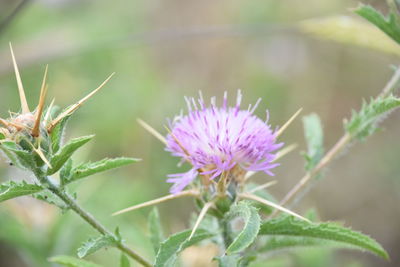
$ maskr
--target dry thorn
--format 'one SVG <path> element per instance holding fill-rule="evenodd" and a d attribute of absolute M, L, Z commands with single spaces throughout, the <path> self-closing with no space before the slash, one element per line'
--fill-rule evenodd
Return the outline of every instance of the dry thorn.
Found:
<path fill-rule="evenodd" d="M 199 192 L 195 190 L 186 190 L 188 191 L 183 191 L 177 194 L 173 195 L 169 195 L 156 199 L 126 208 L 126 209 L 121 210 L 112 214 L 112 216 L 114 216 L 131 211 L 139 209 L 145 207 L 151 206 L 167 201 L 187 196 L 195 196 L 195 197 L 199 196 Z"/>
<path fill-rule="evenodd" d="M 287 146 L 282 149 L 278 151 L 275 157 L 272 161 L 273 162 L 275 162 L 289 153 L 295 150 L 298 146 L 297 144 L 292 144 L 288 146 Z"/>
<path fill-rule="evenodd" d="M 148 124 L 139 118 L 137 120 L 140 125 L 151 134 L 159 140 L 166 145 L 167 143 L 167 142 L 164 136 L 161 134 Z"/>
<path fill-rule="evenodd" d="M 15 73 L 18 87 L 21 105 L 22 113 L 28 113 L 30 112 L 28 104 L 26 98 L 22 82 L 18 68 L 15 58 L 13 50 L 11 43 L 9 43 L 12 59 Z"/>
<path fill-rule="evenodd" d="M 207 202 L 203 207 L 198 217 L 190 235 L 188 239 L 189 241 L 192 238 L 195 233 L 201 222 L 205 216 L 210 207 L 215 203 L 211 201 L 212 202 Z"/>
<path fill-rule="evenodd" d="M 0 123 L 7 127 L 9 126 L 9 123 L 5 120 L 1 118 L 0 119 Z"/>
<path fill-rule="evenodd" d="M 34 150 L 45 163 L 49 168 L 53 168 L 52 167 L 50 163 L 45 156 L 41 150 L 40 145 L 38 149 L 37 149 L 33 147 Z"/>
<path fill-rule="evenodd" d="M 270 206 L 276 209 L 298 218 L 305 221 L 310 222 L 309 220 L 305 218 L 300 215 L 289 210 L 273 202 L 269 201 L 265 199 L 252 194 L 244 193 L 242 193 L 238 195 L 241 198 L 252 200 L 259 202 L 265 205 Z"/>
<path fill-rule="evenodd" d="M 40 92 L 40 96 L 38 105 L 36 113 L 35 123 L 32 132 L 32 136 L 37 137 L 39 136 L 40 132 L 40 126 L 41 118 L 45 102 L 48 86 L 46 85 L 47 73 L 48 69 L 48 65 L 46 65 L 46 67 L 42 83 Z"/>
<path fill-rule="evenodd" d="M 256 187 L 248 191 L 247 193 L 252 193 L 265 189 L 274 185 L 278 183 L 276 182 L 278 181 L 274 180 L 272 181 L 271 181 Z"/>
<path fill-rule="evenodd" d="M 58 115 L 56 119 L 55 119 L 49 124 L 48 128 L 48 132 L 51 132 L 56 125 L 65 117 L 70 115 L 75 111 L 89 99 L 103 87 L 111 78 L 115 73 L 112 73 L 101 85 L 86 96 L 73 105 L 65 111 L 59 115 Z"/>
<path fill-rule="evenodd" d="M 292 144 L 288 146 L 287 146 L 277 152 L 276 156 L 272 162 L 275 162 L 289 153 L 296 149 L 298 145 L 296 144 Z M 248 171 L 245 175 L 245 178 L 243 179 L 247 180 L 255 174 L 257 172 L 252 171 Z"/>
<path fill-rule="evenodd" d="M 293 115 L 292 116 L 281 128 L 280 127 L 276 134 L 276 138 L 278 138 L 286 129 L 300 113 L 302 110 L 302 108 L 301 108 Z"/>
<path fill-rule="evenodd" d="M 191 157 L 190 156 L 189 152 L 188 152 L 177 138 L 168 127 L 164 125 L 164 126 L 168 132 L 173 138 L 178 145 L 186 155 L 187 157 Z"/>

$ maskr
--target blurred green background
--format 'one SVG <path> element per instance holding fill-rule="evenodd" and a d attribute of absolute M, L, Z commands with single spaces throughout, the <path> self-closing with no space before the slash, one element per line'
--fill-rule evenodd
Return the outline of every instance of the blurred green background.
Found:
<path fill-rule="evenodd" d="M 169 185 L 165 182 L 167 174 L 184 171 L 188 167 L 177 168 L 177 160 L 164 151 L 163 145 L 138 125 L 136 119 L 141 118 L 163 133 L 165 121 L 185 107 L 183 96 L 196 96 L 200 89 L 206 98 L 216 95 L 220 100 L 225 89 L 234 101 L 237 88 L 243 89 L 245 106 L 256 101 L 260 96 L 263 100 L 256 113 L 262 117 L 269 108 L 272 127 L 281 125 L 302 106 L 304 115 L 315 111 L 321 116 L 324 126 L 326 147 L 330 147 L 343 133 L 342 120 L 350 115 L 351 109 L 360 107 L 361 99 L 377 95 L 392 73 L 391 64 L 399 64 L 398 55 L 336 42 L 305 33 L 298 27 L 299 22 L 307 19 L 341 15 L 355 17 L 349 9 L 357 6 L 357 1 L 343 0 L 286 0 L 160 1 L 41 0 L 33 1 L 0 0 L 0 62 L 0 117 L 8 117 L 8 111 L 19 110 L 17 90 L 8 43 L 12 42 L 31 107 L 36 105 L 45 64 L 49 64 L 49 102 L 54 97 L 58 106 L 66 106 L 78 100 L 96 87 L 112 72 L 117 73 L 101 91 L 78 111 L 70 122 L 67 137 L 96 133 L 96 138 L 79 153 L 77 160 L 98 160 L 104 157 L 124 155 L 142 158 L 140 163 L 88 179 L 72 186 L 77 189 L 79 202 L 109 227 L 119 226 L 128 243 L 149 258 L 154 257 L 147 236 L 146 220 L 149 208 L 111 218 L 111 213 L 122 208 L 168 194 Z M 383 123 L 383 129 L 365 142 L 356 144 L 330 166 L 325 177 L 294 210 L 302 213 L 313 207 L 318 210 L 321 220 L 338 220 L 375 238 L 388 250 L 393 259 L 388 263 L 364 252 L 340 252 L 331 255 L 327 252 L 304 251 L 299 254 L 289 254 L 274 266 L 400 266 L 400 172 L 399 111 Z M 51 266 L 46 258 L 61 254 L 73 255 L 81 242 L 97 234 L 71 212 L 62 215 L 57 209 L 39 201 L 24 197 L 0 204 L 0 266 Z M 275 170 L 278 183 L 271 191 L 280 199 L 302 176 L 304 163 L 299 153 L 305 148 L 301 122 L 299 118 L 281 138 L 286 144 L 297 143 L 300 148 L 280 161 L 282 165 Z M 194 206 L 191 199 L 182 199 L 160 205 L 162 220 L 168 234 L 186 228 Z M 107 266 L 116 266 L 119 255 L 114 249 L 108 249 L 92 255 L 89 259 Z M 32 178 L 0 161 L 0 180 Z M 204 255 L 209 249 L 183 256 L 185 266 L 206 266 L 195 262 L 196 254 Z M 366 1 L 384 12 L 385 1 Z M 257 175 L 258 181 L 269 181 L 271 177 Z M 287 259 L 297 257 L 297 264 Z"/>

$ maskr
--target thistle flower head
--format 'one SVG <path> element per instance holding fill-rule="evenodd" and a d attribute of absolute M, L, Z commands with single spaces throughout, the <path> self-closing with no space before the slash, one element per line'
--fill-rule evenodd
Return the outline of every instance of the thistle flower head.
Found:
<path fill-rule="evenodd" d="M 46 81 L 47 75 L 47 66 L 46 68 L 41 87 L 39 101 L 37 107 L 31 112 L 26 98 L 24 89 L 16 61 L 11 44 L 10 45 L 11 54 L 17 82 L 21 105 L 21 112 L 17 113 L 11 113 L 10 117 L 5 119 L 0 118 L 0 151 L 7 149 L 1 145 L 7 142 L 11 142 L 15 144 L 17 149 L 21 149 L 38 155 L 41 159 L 41 163 L 45 163 L 49 165 L 46 156 L 55 151 L 51 151 L 51 142 L 52 144 L 51 134 L 56 126 L 60 125 L 86 101 L 105 85 L 112 75 L 102 83 L 99 87 L 83 98 L 63 111 L 54 118 L 52 118 L 53 104 L 52 102 L 45 112 L 44 108 L 47 91 L 47 85 Z"/>
<path fill-rule="evenodd" d="M 222 107 L 217 107 L 215 97 L 211 98 L 211 105 L 206 106 L 201 95 L 197 102 L 194 98 L 186 99 L 189 114 L 177 116 L 170 124 L 171 131 L 167 138 L 167 145 L 166 150 L 192 164 L 193 168 L 185 173 L 169 175 L 167 182 L 173 183 L 170 193 L 178 193 L 200 175 L 209 180 L 213 180 L 224 173 L 236 182 L 242 182 L 245 171 L 261 171 L 273 176 L 271 169 L 279 165 L 273 162 L 275 156 L 274 152 L 284 144 L 276 142 L 276 135 L 268 124 L 268 110 L 266 121 L 262 120 L 253 114 L 259 102 L 247 109 L 240 109 L 242 95 L 238 90 L 236 105 L 228 108 L 227 101 L 227 94 L 224 95 Z"/>

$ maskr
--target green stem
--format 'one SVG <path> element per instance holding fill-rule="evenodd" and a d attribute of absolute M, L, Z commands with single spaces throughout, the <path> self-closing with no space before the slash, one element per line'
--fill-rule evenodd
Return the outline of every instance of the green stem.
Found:
<path fill-rule="evenodd" d="M 71 209 L 84 220 L 96 230 L 103 235 L 111 236 L 113 238 L 117 248 L 128 255 L 134 260 L 146 267 L 151 267 L 152 265 L 145 259 L 136 252 L 125 245 L 120 239 L 115 236 L 115 234 L 110 231 L 98 221 L 89 213 L 82 208 L 73 198 L 62 189 L 55 185 L 49 178 L 50 177 L 44 176 L 36 175 L 40 182 L 46 184 L 49 190 L 56 195 Z"/>

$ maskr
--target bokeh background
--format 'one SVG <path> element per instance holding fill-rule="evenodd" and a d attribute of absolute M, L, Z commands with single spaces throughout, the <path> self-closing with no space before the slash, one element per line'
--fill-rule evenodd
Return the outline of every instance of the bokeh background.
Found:
<path fill-rule="evenodd" d="M 31 107 L 37 103 L 44 66 L 49 63 L 49 102 L 54 97 L 58 105 L 65 106 L 76 101 L 95 88 L 112 72 L 117 72 L 105 88 L 79 110 L 70 122 L 67 137 L 96 133 L 96 138 L 76 156 L 76 160 L 98 160 L 108 156 L 126 155 L 144 159 L 137 164 L 96 176 L 73 185 L 83 206 L 111 228 L 118 225 L 130 245 L 143 253 L 149 258 L 153 257 L 151 246 L 147 238 L 146 218 L 150 209 L 144 209 L 116 217 L 109 216 L 113 212 L 130 205 L 168 194 L 169 185 L 165 182 L 167 174 L 186 170 L 187 166 L 177 168 L 177 160 L 165 152 L 162 144 L 138 125 L 137 118 L 141 118 L 163 133 L 165 121 L 185 107 L 183 96 L 196 96 L 200 89 L 206 98 L 216 95 L 220 99 L 227 90 L 233 103 L 238 87 L 243 90 L 245 106 L 255 102 L 259 96 L 263 99 L 256 113 L 264 118 L 266 109 L 270 110 L 270 122 L 274 127 L 282 124 L 302 106 L 304 115 L 314 112 L 319 114 L 324 125 L 325 145 L 328 149 L 343 133 L 342 119 L 351 115 L 351 109 L 360 107 L 362 99 L 377 95 L 393 72 L 391 65 L 399 62 L 399 54 L 338 42 L 303 31 L 299 24 L 303 20 L 345 15 L 361 21 L 350 10 L 358 5 L 356 0 L 280 0 L 164 1 L 42 0 L 32 1 L 0 0 L 0 117 L 7 117 L 8 111 L 19 110 L 17 90 L 8 43 L 12 42 Z M 364 142 L 353 145 L 328 168 L 325 176 L 294 209 L 300 213 L 314 207 L 322 220 L 340 221 L 377 239 L 388 251 L 392 258 L 388 263 L 367 253 L 342 251 L 332 254 L 327 251 L 288 253 L 278 266 L 400 266 L 400 141 L 400 112 L 394 112 L 383 124 L 382 130 Z M 97 234 L 71 212 L 63 214 L 55 208 L 28 197 L 23 197 L 0 204 L 0 266 L 51 266 L 47 259 L 52 256 L 63 254 L 73 255 L 81 242 Z M 258 175 L 255 179 L 261 182 L 277 178 L 278 184 L 270 190 L 280 199 L 304 174 L 304 163 L 300 154 L 305 148 L 301 119 L 297 119 L 281 138 L 286 144 L 297 143 L 299 148 L 281 160 L 281 166 L 275 170 L 276 178 Z M 159 205 L 162 221 L 167 234 L 187 228 L 194 206 L 191 199 L 182 199 Z M 107 266 L 114 266 L 120 256 L 114 249 L 108 249 L 92 255 L 89 259 Z M 0 165 L 0 180 L 17 179 L 30 179 L 29 175 L 9 167 L 2 161 Z M 193 263 L 197 255 L 207 255 L 207 250 L 192 250 L 184 258 L 184 266 L 208 266 L 203 263 Z M 384 1 L 366 1 L 384 12 L 386 7 Z"/>

